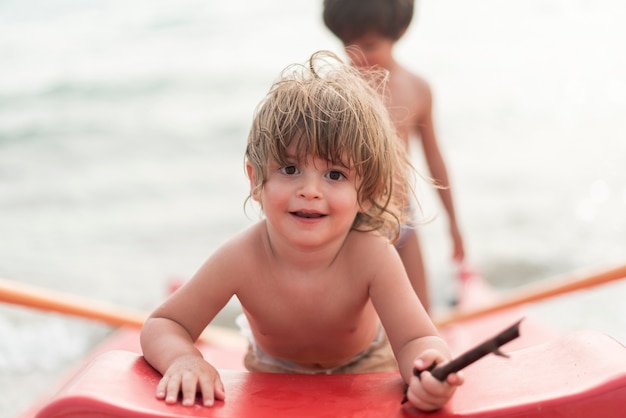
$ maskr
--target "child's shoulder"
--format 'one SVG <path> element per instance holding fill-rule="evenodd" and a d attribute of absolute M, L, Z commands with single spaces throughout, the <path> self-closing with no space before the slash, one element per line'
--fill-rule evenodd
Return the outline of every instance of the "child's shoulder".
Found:
<path fill-rule="evenodd" d="M 359 257 L 369 256 L 367 254 L 380 254 L 382 250 L 393 247 L 393 246 L 387 237 L 376 231 L 362 231 L 352 230 L 349 234 L 346 244 L 347 249 L 353 254 Z"/>
<path fill-rule="evenodd" d="M 256 246 L 261 239 L 264 235 L 265 229 L 265 220 L 262 220 L 246 227 L 232 236 L 231 238 L 226 241 L 226 245 L 245 245 L 243 246 L 251 245 Z"/>
<path fill-rule="evenodd" d="M 263 220 L 245 228 L 232 236 L 220 245 L 216 251 L 219 254 L 246 254 L 251 256 L 262 247 L 262 240 L 264 228 Z"/>
<path fill-rule="evenodd" d="M 352 230 L 344 246 L 344 257 L 342 257 L 343 262 L 353 271 L 359 271 L 367 275 L 378 272 L 381 268 L 388 269 L 395 265 L 401 265 L 401 261 L 395 248 L 388 238 L 377 232 L 362 232 Z"/>
<path fill-rule="evenodd" d="M 251 274 L 258 271 L 263 260 L 263 256 L 264 246 L 262 236 L 263 227 L 261 223 L 257 223 L 240 231 L 229 238 L 216 248 L 209 256 L 205 264 L 211 267 L 213 273 L 220 272 L 217 274 L 227 274 L 231 281 L 236 281 L 235 278 L 242 278 L 247 277 Z"/>
<path fill-rule="evenodd" d="M 401 65 L 398 69 L 396 73 L 396 77 L 400 79 L 404 85 L 404 87 L 409 87 L 413 91 L 417 90 L 423 93 L 426 92 L 430 92 L 431 90 L 430 84 L 426 78 L 420 74 Z"/>

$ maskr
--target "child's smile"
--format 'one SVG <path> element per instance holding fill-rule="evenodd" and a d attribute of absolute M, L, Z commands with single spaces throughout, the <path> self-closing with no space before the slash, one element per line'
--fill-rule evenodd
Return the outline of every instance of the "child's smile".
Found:
<path fill-rule="evenodd" d="M 313 219 L 311 220 L 319 219 L 326 216 L 326 215 L 322 213 L 309 211 L 301 210 L 302 211 L 297 211 L 291 212 L 292 215 L 296 217 L 307 219 Z"/>

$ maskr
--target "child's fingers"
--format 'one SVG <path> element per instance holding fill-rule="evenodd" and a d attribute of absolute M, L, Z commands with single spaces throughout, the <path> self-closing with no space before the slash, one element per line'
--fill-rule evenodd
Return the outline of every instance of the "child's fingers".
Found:
<path fill-rule="evenodd" d="M 440 406 L 434 403 L 424 401 L 422 398 L 414 397 L 413 398 L 410 394 L 407 398 L 411 404 L 412 405 L 419 409 L 419 410 L 429 412 L 427 411 L 432 411 L 436 410 L 440 408 Z"/>
<path fill-rule="evenodd" d="M 420 357 L 421 358 L 417 358 L 414 362 L 414 368 L 421 371 L 425 369 L 426 368 L 424 359 Z"/>
<path fill-rule="evenodd" d="M 446 382 L 451 385 L 454 386 L 459 386 L 463 384 L 464 382 L 464 376 L 462 372 L 455 372 L 457 373 L 452 373 L 446 378 Z"/>
<path fill-rule="evenodd" d="M 447 360 L 440 351 L 432 349 L 427 349 L 421 353 L 419 357 L 415 361 L 416 365 L 421 364 L 425 368 L 429 367 L 433 363 L 441 364 Z"/>
<path fill-rule="evenodd" d="M 176 404 L 181 385 L 181 375 L 174 375 L 172 376 L 168 376 L 165 384 L 165 388 L 164 399 L 166 403 L 171 404 Z M 166 380 L 165 376 L 162 380 Z"/>
<path fill-rule="evenodd" d="M 423 371 L 421 377 L 416 382 L 412 380 L 416 387 L 418 393 L 423 397 L 427 397 L 437 401 L 445 400 L 449 397 L 452 386 L 446 382 L 442 382 L 437 379 L 428 371 Z"/>
<path fill-rule="evenodd" d="M 431 411 L 440 408 L 446 401 L 448 397 L 442 396 L 437 396 L 426 389 L 424 382 L 415 376 L 411 380 L 409 388 L 407 392 L 407 398 L 411 404 L 423 411 Z M 434 379 L 428 372 L 424 372 L 423 378 L 429 378 Z"/>
<path fill-rule="evenodd" d="M 182 378 L 182 405 L 187 406 L 192 406 L 195 402 L 196 395 L 197 389 L 198 378 L 196 374 L 192 372 L 186 372 Z M 211 402 L 212 400 L 212 392 L 211 394 Z"/>
<path fill-rule="evenodd" d="M 425 350 L 414 362 L 415 371 L 409 383 L 409 387 L 407 393 L 407 398 L 413 405 L 422 410 L 429 411 L 441 408 L 453 394 L 458 386 L 463 383 L 463 375 L 459 373 L 452 373 L 444 381 L 440 381 L 432 375 L 431 371 L 437 367 L 445 364 L 447 360 L 438 350 Z"/>
<path fill-rule="evenodd" d="M 156 398 L 161 400 L 165 399 L 166 395 L 167 386 L 169 378 L 167 376 L 163 376 L 161 380 L 159 382 L 157 386 L 156 393 Z"/>
<path fill-rule="evenodd" d="M 431 370 L 444 361 L 444 360 L 439 353 L 432 350 L 426 350 L 423 354 L 414 361 L 414 368 L 420 372 L 428 370 Z"/>
<path fill-rule="evenodd" d="M 458 384 L 462 384 L 462 376 L 453 373 L 449 377 L 452 382 L 442 382 L 435 378 L 428 370 L 424 370 L 419 377 L 412 376 L 407 394 L 408 400 L 415 406 L 424 411 L 428 411 L 441 408 L 454 393 Z"/>
<path fill-rule="evenodd" d="M 221 380 L 218 376 L 214 379 L 207 375 L 201 375 L 198 381 L 198 385 L 200 390 L 202 394 L 203 406 L 213 406 L 215 399 L 224 400 L 225 396 L 225 391 Z"/>
<path fill-rule="evenodd" d="M 218 376 L 215 382 L 215 398 L 220 400 L 224 400 L 225 398 L 225 389 L 223 383 L 219 377 L 220 376 Z"/>

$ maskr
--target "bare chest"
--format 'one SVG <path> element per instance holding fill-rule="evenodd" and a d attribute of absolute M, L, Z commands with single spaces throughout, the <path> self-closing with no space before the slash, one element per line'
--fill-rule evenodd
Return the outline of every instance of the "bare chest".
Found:
<path fill-rule="evenodd" d="M 368 309 L 369 301 L 367 286 L 356 277 L 339 274 L 323 275 L 281 275 L 263 274 L 251 281 L 251 286 L 238 295 L 242 306 L 250 316 L 258 333 L 263 335 L 286 336 L 319 330 L 325 332 L 348 333 L 358 327 L 364 311 Z"/>

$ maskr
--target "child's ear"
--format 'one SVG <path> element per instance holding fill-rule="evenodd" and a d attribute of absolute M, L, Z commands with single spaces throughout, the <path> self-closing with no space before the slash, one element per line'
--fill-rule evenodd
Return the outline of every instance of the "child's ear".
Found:
<path fill-rule="evenodd" d="M 255 171 L 253 166 L 250 161 L 246 160 L 246 169 L 247 175 L 249 179 L 250 185 L 250 195 L 254 201 L 260 202 L 259 189 L 256 187 L 257 183 L 256 179 L 257 179 Z"/>

